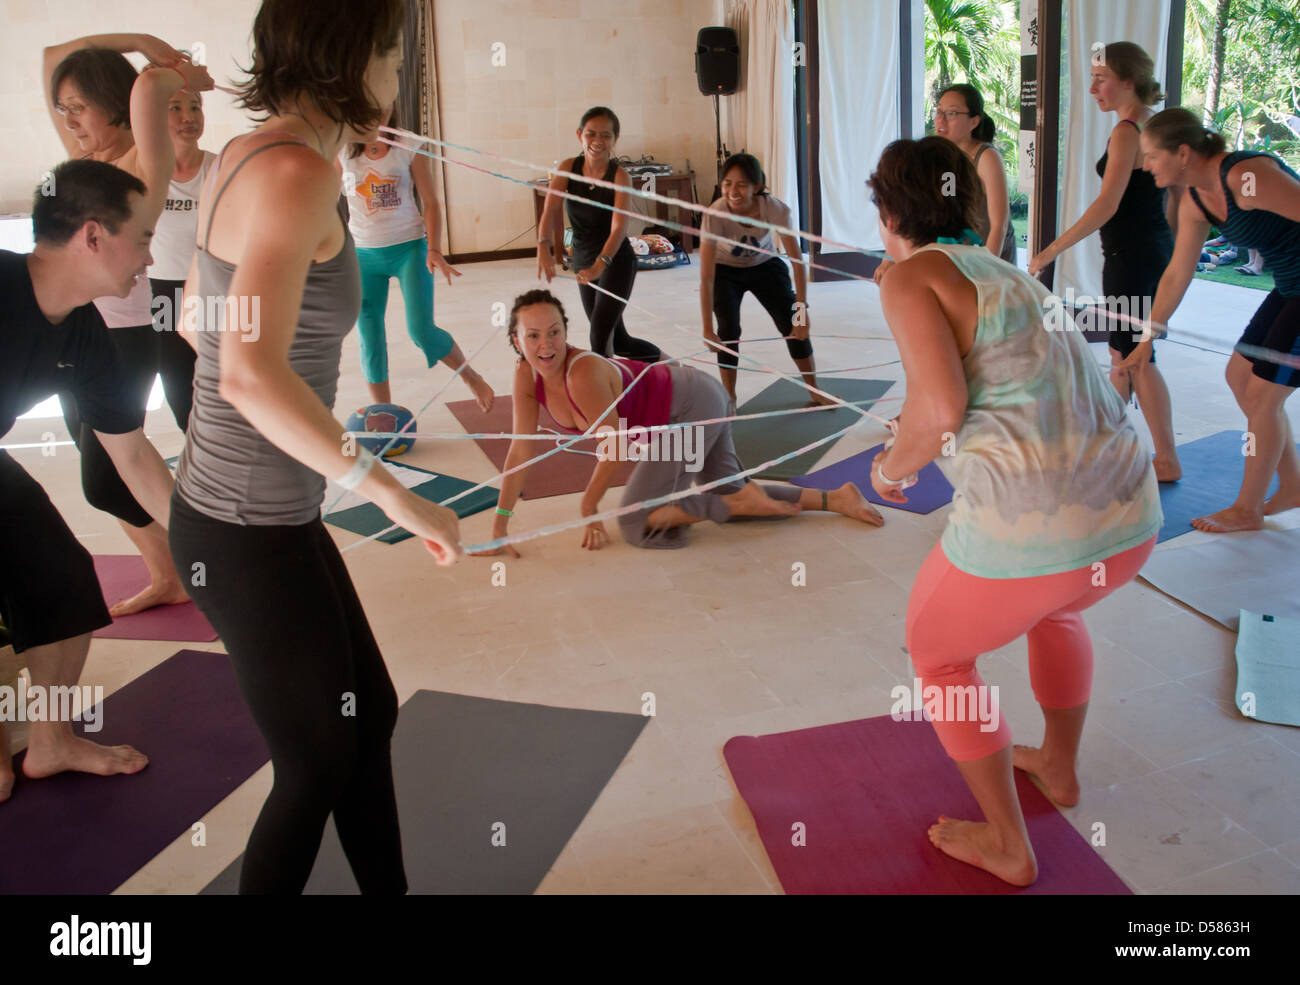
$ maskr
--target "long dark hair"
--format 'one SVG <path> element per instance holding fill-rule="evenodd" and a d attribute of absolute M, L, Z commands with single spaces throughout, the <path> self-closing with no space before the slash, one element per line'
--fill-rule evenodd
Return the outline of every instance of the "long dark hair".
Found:
<path fill-rule="evenodd" d="M 732 168 L 738 168 L 744 176 L 756 188 L 755 195 L 769 195 L 766 185 L 766 177 L 760 163 L 756 157 L 750 154 L 742 152 L 731 155 L 724 163 L 721 172 L 724 179 Z"/>
<path fill-rule="evenodd" d="M 59 89 L 65 81 L 72 81 L 84 97 L 105 112 L 112 126 L 130 129 L 130 102 L 131 92 L 138 74 L 126 57 L 119 52 L 96 48 L 88 48 L 72 52 L 57 65 L 51 79 L 51 101 L 57 105 Z"/>
<path fill-rule="evenodd" d="M 620 134 L 620 122 L 613 110 L 604 106 L 594 106 L 587 110 L 581 117 L 579 131 L 583 129 L 590 120 L 599 117 L 607 117 L 611 122 L 615 139 L 617 140 Z"/>
<path fill-rule="evenodd" d="M 522 360 L 523 355 L 516 339 L 516 331 L 519 312 L 522 308 L 537 304 L 551 304 L 558 310 L 567 335 L 568 324 L 567 317 L 562 303 L 547 289 L 532 289 L 516 297 L 510 313 L 508 325 L 508 342 Z"/>
<path fill-rule="evenodd" d="M 986 112 L 983 97 L 977 88 L 965 83 L 957 83 L 949 86 L 940 93 L 940 98 L 949 92 L 953 92 L 961 96 L 966 105 L 968 113 L 973 116 L 980 116 L 980 122 L 971 133 L 975 140 L 985 143 L 991 143 L 996 133 L 996 128 L 993 121 Z"/>

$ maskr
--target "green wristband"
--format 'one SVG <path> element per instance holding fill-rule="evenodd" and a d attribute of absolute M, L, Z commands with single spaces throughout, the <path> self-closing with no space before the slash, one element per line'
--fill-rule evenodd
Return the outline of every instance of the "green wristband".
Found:
<path fill-rule="evenodd" d="M 502 508 L 498 505 L 495 510 L 496 515 L 507 517 L 513 517 L 513 511 Z"/>

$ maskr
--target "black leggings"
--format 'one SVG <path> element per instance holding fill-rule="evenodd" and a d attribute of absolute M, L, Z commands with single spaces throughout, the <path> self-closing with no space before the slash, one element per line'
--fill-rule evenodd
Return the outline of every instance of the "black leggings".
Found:
<path fill-rule="evenodd" d="M 186 430 L 192 406 L 195 352 L 176 331 L 158 332 L 152 323 L 148 325 L 111 329 L 107 332 L 115 347 L 130 401 L 139 410 L 139 420 L 142 426 L 154 379 L 161 371 L 165 396 L 179 428 Z M 75 396 L 66 392 L 60 394 L 65 424 L 80 454 L 83 490 L 87 503 L 137 528 L 148 527 L 154 520 L 133 496 L 90 426 L 81 419 Z M 177 286 L 183 286 L 182 282 L 151 281 L 155 296 Z"/>
<path fill-rule="evenodd" d="M 786 343 L 790 356 L 794 359 L 807 359 L 813 355 L 811 340 L 789 338 L 794 329 L 793 316 L 797 296 L 792 284 L 785 263 L 776 256 L 754 267 L 734 267 L 719 263 L 715 265 L 713 292 L 713 308 L 717 321 L 717 334 L 729 351 L 718 351 L 718 361 L 721 368 L 736 369 L 738 364 L 738 342 L 741 336 L 740 312 L 744 295 L 748 291 L 752 292 L 771 317 Z"/>
<path fill-rule="evenodd" d="M 339 552 L 318 518 L 304 525 L 244 526 L 215 520 L 193 509 L 177 493 L 171 500 L 170 546 L 177 569 L 205 583 L 189 588 L 191 596 L 219 634 L 229 653 L 242 694 L 270 750 L 275 782 L 249 837 L 240 879 L 240 894 L 301 893 L 310 875 L 330 813 L 362 894 L 400 894 L 407 891 L 389 749 L 398 711 L 396 692 Z"/>
<path fill-rule="evenodd" d="M 158 371 L 161 377 L 165 398 L 181 431 L 186 432 L 193 403 L 193 384 L 196 352 L 176 330 L 181 310 L 184 282 L 150 278 L 155 325 L 159 332 Z"/>
<path fill-rule="evenodd" d="M 624 302 L 597 291 L 585 284 L 579 284 L 579 294 L 590 324 L 590 346 L 592 351 L 605 356 L 618 356 L 653 363 L 662 358 L 662 352 L 653 344 L 629 335 L 623 323 Z M 603 289 L 624 298 L 629 298 L 637 271 L 634 251 L 626 239 L 613 257 L 613 261 L 596 282 Z"/>
<path fill-rule="evenodd" d="M 1140 320 L 1147 317 L 1160 280 L 1172 257 L 1173 243 L 1171 235 L 1166 232 L 1150 240 L 1103 251 L 1103 298 L 1101 302 L 1108 309 Z M 1120 318 L 1105 318 L 1099 322 L 1109 328 L 1108 346 L 1123 357 L 1129 356 L 1138 345 L 1142 331 L 1141 326 Z M 1149 362 L 1156 362 L 1153 344 Z"/>

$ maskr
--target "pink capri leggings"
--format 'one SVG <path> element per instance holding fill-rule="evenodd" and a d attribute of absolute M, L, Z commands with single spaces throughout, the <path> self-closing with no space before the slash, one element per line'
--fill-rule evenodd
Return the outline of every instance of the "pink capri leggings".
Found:
<path fill-rule="evenodd" d="M 906 643 L 924 695 L 980 695 L 985 687 L 974 667 L 977 655 L 999 648 L 1027 633 L 1030 680 L 1036 699 L 1044 709 L 1076 708 L 1090 699 L 1093 659 L 1092 644 L 1080 613 L 1134 578 L 1155 547 L 1155 537 L 1094 565 L 1062 573 L 1023 578 L 993 579 L 974 576 L 953 567 L 937 543 L 923 564 L 910 595 L 906 623 Z M 1000 716 L 983 719 L 959 712 L 964 708 L 996 709 L 996 704 L 986 695 L 982 704 L 955 701 L 942 706 L 959 711 L 948 721 L 945 714 L 930 714 L 937 735 L 949 756 L 958 761 L 972 761 L 992 755 L 1011 743 L 1010 730 Z M 941 693 L 926 690 L 937 685 Z"/>

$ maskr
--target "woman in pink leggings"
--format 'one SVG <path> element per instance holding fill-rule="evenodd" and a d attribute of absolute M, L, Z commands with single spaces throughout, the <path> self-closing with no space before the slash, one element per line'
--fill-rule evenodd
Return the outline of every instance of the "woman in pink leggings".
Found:
<path fill-rule="evenodd" d="M 1136 576 L 1154 546 L 1162 518 L 1151 460 L 1095 358 L 1053 298 L 1035 279 L 994 259 L 971 232 L 983 208 L 980 178 L 963 154 L 942 137 L 889 144 L 870 180 L 886 248 L 896 263 L 881 280 L 882 307 L 900 349 L 908 387 L 895 442 L 872 463 L 872 484 L 884 498 L 902 503 L 905 479 L 935 459 L 955 489 L 949 524 L 916 577 L 906 621 L 907 646 L 924 695 L 944 694 L 948 700 L 926 703 L 938 737 L 971 788 L 986 819 L 980 823 L 941 817 L 928 834 L 938 849 L 1020 886 L 1034 882 L 1038 867 L 1015 792 L 1013 765 L 1037 775 L 1056 802 L 1071 806 L 1080 795 L 1074 766 L 1090 693 L 1093 651 L 1081 612 Z M 971 709 L 995 710 L 974 667 L 979 654 L 1005 645 L 1027 634 L 1031 682 L 1046 721 L 1042 747 L 1014 747 L 1001 716 L 972 714 Z"/>

